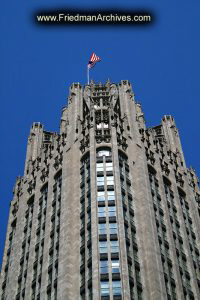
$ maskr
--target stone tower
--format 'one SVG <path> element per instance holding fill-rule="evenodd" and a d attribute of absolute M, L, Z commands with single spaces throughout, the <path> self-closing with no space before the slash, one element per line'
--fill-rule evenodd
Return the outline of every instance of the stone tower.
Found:
<path fill-rule="evenodd" d="M 199 257 L 200 235 L 199 219 L 200 213 L 200 192 L 195 171 L 186 167 L 178 131 L 172 116 L 164 116 L 160 125 L 150 128 L 146 128 L 144 117 L 140 104 L 136 103 L 130 82 L 122 80 L 119 84 L 113 84 L 107 81 L 105 85 L 92 83 L 83 87 L 78 83 L 73 83 L 70 88 L 67 107 L 63 107 L 59 133 L 47 132 L 41 123 L 33 123 L 28 140 L 24 176 L 16 179 L 10 209 L 0 283 L 0 300 L 44 300 L 48 299 L 69 300 L 122 300 L 198 299 L 200 284 L 200 270 Z"/>

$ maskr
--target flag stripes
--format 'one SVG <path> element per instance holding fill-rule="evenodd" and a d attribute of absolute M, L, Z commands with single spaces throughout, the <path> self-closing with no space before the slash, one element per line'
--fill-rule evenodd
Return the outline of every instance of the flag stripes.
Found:
<path fill-rule="evenodd" d="M 96 62 L 97 62 L 101 61 L 100 57 L 99 57 L 93 52 L 90 58 L 90 60 L 88 64 L 88 68 L 90 69 L 95 66 Z"/>

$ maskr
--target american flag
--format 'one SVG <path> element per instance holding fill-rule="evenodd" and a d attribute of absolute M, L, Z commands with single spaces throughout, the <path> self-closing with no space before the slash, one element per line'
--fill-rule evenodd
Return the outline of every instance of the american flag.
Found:
<path fill-rule="evenodd" d="M 95 66 L 96 62 L 97 62 L 101 61 L 100 57 L 99 57 L 93 52 L 90 58 L 88 65 L 88 69 L 90 69 Z"/>

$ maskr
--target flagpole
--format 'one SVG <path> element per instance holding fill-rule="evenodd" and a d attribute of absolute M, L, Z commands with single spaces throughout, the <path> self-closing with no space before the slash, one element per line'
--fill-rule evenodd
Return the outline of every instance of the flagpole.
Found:
<path fill-rule="evenodd" d="M 87 82 L 89 86 L 89 67 L 87 65 Z"/>

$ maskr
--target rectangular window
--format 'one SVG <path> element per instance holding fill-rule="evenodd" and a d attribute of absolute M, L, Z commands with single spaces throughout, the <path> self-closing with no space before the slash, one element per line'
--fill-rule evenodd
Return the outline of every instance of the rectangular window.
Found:
<path fill-rule="evenodd" d="M 102 281 L 101 284 L 101 296 L 109 296 L 109 282 L 107 281 Z"/>
<path fill-rule="evenodd" d="M 120 269 L 119 260 L 112 260 L 111 264 L 112 262 L 112 273 L 120 273 Z"/>
<path fill-rule="evenodd" d="M 48 284 L 52 284 L 52 271 L 48 273 Z"/>
<path fill-rule="evenodd" d="M 98 217 L 105 217 L 106 215 L 106 208 L 104 207 L 98 207 Z"/>
<path fill-rule="evenodd" d="M 112 284 L 113 295 L 121 295 L 121 285 L 120 281 L 113 281 Z"/>
<path fill-rule="evenodd" d="M 85 245 L 85 236 L 83 235 L 81 235 L 81 247 Z"/>
<path fill-rule="evenodd" d="M 129 171 L 125 169 L 125 174 L 128 179 L 129 177 Z"/>
<path fill-rule="evenodd" d="M 137 282 L 141 282 L 140 275 L 139 271 L 136 269 L 135 270 L 135 274 L 136 280 Z"/>
<path fill-rule="evenodd" d="M 97 163 L 96 166 L 96 171 L 99 172 L 103 172 L 104 168 L 103 163 Z"/>
<path fill-rule="evenodd" d="M 123 192 L 122 195 L 122 201 L 125 202 L 126 196 Z"/>
<path fill-rule="evenodd" d="M 127 190 L 130 194 L 131 192 L 131 187 L 128 183 L 127 185 Z"/>
<path fill-rule="evenodd" d="M 47 300 L 51 300 L 51 292 L 48 292 L 47 296 Z"/>
<path fill-rule="evenodd" d="M 84 251 L 81 255 L 81 265 L 85 264 L 85 254 Z"/>
<path fill-rule="evenodd" d="M 35 285 L 32 289 L 32 300 L 36 299 L 35 298 L 36 292 L 36 288 Z"/>
<path fill-rule="evenodd" d="M 51 254 L 49 256 L 49 264 L 52 264 L 53 262 L 53 252 L 51 252 Z"/>
<path fill-rule="evenodd" d="M 111 206 L 109 207 L 108 208 L 108 216 L 112 217 L 110 216 L 116 216 L 116 207 L 115 206 Z"/>
<path fill-rule="evenodd" d="M 81 212 L 84 212 L 85 210 L 85 204 L 84 200 L 81 204 Z M 55 212 L 52 213 L 55 214 Z"/>
<path fill-rule="evenodd" d="M 91 211 L 89 211 L 88 214 L 88 223 L 91 222 Z"/>
<path fill-rule="evenodd" d="M 111 200 L 115 200 L 115 192 L 113 191 L 107 191 L 108 201 Z"/>
<path fill-rule="evenodd" d="M 117 223 L 111 223 L 109 224 L 110 234 L 117 234 Z"/>
<path fill-rule="evenodd" d="M 114 185 L 114 176 L 108 176 L 107 179 L 107 185 Z"/>
<path fill-rule="evenodd" d="M 84 272 L 82 273 L 81 274 L 81 286 L 85 284 L 85 272 Z"/>
<path fill-rule="evenodd" d="M 100 274 L 107 274 L 108 272 L 108 261 L 106 260 L 102 260 L 104 261 L 100 261 Z"/>
<path fill-rule="evenodd" d="M 117 241 L 110 241 L 111 247 L 111 253 L 118 253 L 119 251 L 119 242 Z"/>
<path fill-rule="evenodd" d="M 90 168 L 86 168 L 86 177 L 88 181 L 90 178 Z"/>
<path fill-rule="evenodd" d="M 113 170 L 113 166 L 112 162 L 107 163 L 109 162 L 107 162 L 106 165 L 106 171 L 112 171 Z"/>
<path fill-rule="evenodd" d="M 111 154 L 109 150 L 100 150 L 102 151 L 98 151 L 97 155 L 99 156 L 97 157 L 106 156 L 110 156 Z"/>
<path fill-rule="evenodd" d="M 107 242 L 105 241 L 100 241 L 99 244 L 99 249 L 100 253 L 107 253 Z"/>
<path fill-rule="evenodd" d="M 98 191 L 97 194 L 97 201 L 105 201 L 105 195 L 104 191 Z"/>
<path fill-rule="evenodd" d="M 90 264 L 90 267 L 88 269 L 88 280 L 92 279 L 92 266 Z"/>
<path fill-rule="evenodd" d="M 99 129 L 103 128 L 102 123 L 98 124 L 97 125 L 97 129 Z"/>
<path fill-rule="evenodd" d="M 81 196 L 84 196 L 85 192 L 85 187 L 84 185 L 81 189 Z"/>
<path fill-rule="evenodd" d="M 97 177 L 97 186 L 104 186 L 104 177 Z"/>
<path fill-rule="evenodd" d="M 102 224 L 98 224 L 99 234 L 106 234 L 106 223 L 100 223 Z"/>

